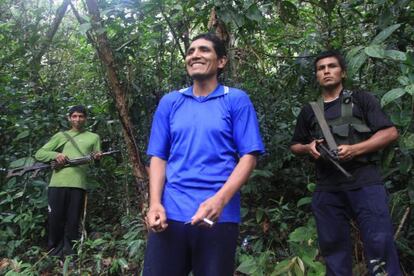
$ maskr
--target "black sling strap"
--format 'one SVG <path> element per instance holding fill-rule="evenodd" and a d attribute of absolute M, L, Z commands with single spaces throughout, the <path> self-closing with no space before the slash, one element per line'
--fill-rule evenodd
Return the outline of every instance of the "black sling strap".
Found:
<path fill-rule="evenodd" d="M 74 137 L 75 137 L 81 133 L 79 132 L 73 136 L 73 137 L 68 134 L 69 133 L 63 132 L 62 132 L 64 136 L 69 140 L 67 141 L 70 141 L 75 148 L 81 155 L 82 156 L 87 156 L 80 150 L 79 146 L 78 146 L 73 138 Z"/>
<path fill-rule="evenodd" d="M 332 134 L 328 125 L 325 119 L 323 112 L 317 102 L 310 102 L 311 107 L 315 115 L 319 125 L 321 129 L 325 140 L 328 146 L 330 151 L 337 153 L 338 149 L 337 145 Z"/>

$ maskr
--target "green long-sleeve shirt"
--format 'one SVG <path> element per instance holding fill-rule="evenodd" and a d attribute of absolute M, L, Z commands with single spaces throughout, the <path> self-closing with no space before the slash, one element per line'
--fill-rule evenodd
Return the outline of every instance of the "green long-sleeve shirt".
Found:
<path fill-rule="evenodd" d="M 62 132 L 57 133 L 41 148 L 36 152 L 35 157 L 38 160 L 42 162 L 49 162 L 55 159 L 60 152 L 66 155 L 70 159 L 82 157 L 82 153 L 86 155 L 92 152 L 101 151 L 100 139 L 98 135 L 88 131 L 79 132 L 72 130 L 70 130 L 65 132 L 70 135 L 76 143 L 81 152 L 78 151 L 71 141 L 69 141 Z M 88 165 L 81 165 L 77 166 L 67 167 L 58 170 L 54 170 L 49 185 L 51 187 L 72 187 L 86 189 L 87 183 L 87 177 L 86 177 Z M 62 147 L 63 145 L 63 150 L 59 151 Z"/>

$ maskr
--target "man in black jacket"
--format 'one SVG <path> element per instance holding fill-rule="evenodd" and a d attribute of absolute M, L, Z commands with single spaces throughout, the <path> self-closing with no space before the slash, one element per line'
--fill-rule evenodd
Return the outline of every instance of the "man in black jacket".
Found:
<path fill-rule="evenodd" d="M 382 110 L 377 100 L 368 92 L 352 92 L 344 89 L 342 81 L 346 73 L 346 66 L 343 58 L 337 51 L 328 51 L 320 54 L 315 61 L 315 72 L 317 81 L 322 91 L 320 106 L 338 147 L 337 156 L 342 165 L 353 177 L 349 179 L 330 163 L 322 159 L 320 153 L 317 149 L 317 144 L 323 142 L 322 130 L 310 105 L 304 105 L 298 117 L 291 145 L 292 152 L 299 155 L 310 155 L 316 160 L 317 184 L 312 200 L 312 209 L 317 223 L 318 237 L 321 253 L 325 261 L 328 275 L 352 275 L 352 244 L 350 236 L 350 219 L 355 219 L 360 229 L 368 268 L 371 274 L 386 271 L 388 276 L 401 275 L 398 257 L 394 243 L 393 236 L 392 222 L 389 214 L 387 196 L 378 167 L 375 162 L 375 154 L 398 138 L 397 129 Z"/>

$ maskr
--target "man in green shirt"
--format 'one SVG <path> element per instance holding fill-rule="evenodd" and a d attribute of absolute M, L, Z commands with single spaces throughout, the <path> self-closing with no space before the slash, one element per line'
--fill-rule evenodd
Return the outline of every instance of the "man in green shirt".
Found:
<path fill-rule="evenodd" d="M 83 165 L 64 167 L 66 160 L 82 157 L 92 153 L 95 159 L 99 159 L 101 156 L 100 138 L 97 134 L 84 130 L 87 116 L 87 112 L 85 107 L 80 104 L 69 109 L 69 114 L 68 119 L 71 125 L 71 129 L 67 131 L 57 133 L 41 148 L 35 153 L 35 158 L 42 162 L 49 162 L 54 160 L 57 165 L 53 172 L 48 189 L 48 245 L 50 254 L 61 257 L 75 253 L 73 249 L 73 241 L 79 239 L 79 227 L 83 204 L 85 198 L 87 182 L 86 177 L 88 165 Z"/>

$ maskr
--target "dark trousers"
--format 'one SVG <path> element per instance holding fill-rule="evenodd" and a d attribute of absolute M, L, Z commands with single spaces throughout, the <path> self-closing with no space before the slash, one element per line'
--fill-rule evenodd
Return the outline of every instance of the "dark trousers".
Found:
<path fill-rule="evenodd" d="M 73 244 L 75 240 L 79 239 L 79 229 L 81 213 L 82 213 L 85 194 L 85 190 L 77 188 L 63 187 L 48 187 L 48 246 L 51 251 L 51 254 L 62 258 L 66 255 L 76 254 L 73 249 Z"/>
<path fill-rule="evenodd" d="M 353 190 L 337 192 L 314 192 L 312 200 L 312 207 L 315 217 L 317 225 L 319 245 L 326 264 L 327 275 L 331 275 L 352 276 L 352 244 L 350 234 L 350 220 L 355 219 L 360 231 L 363 244 L 365 257 L 370 275 L 381 272 L 387 272 L 389 276 L 397 276 L 402 275 L 399 264 L 398 256 L 394 242 L 392 222 L 389 214 L 388 205 L 388 198 L 385 189 L 382 185 L 373 185 Z"/>
<path fill-rule="evenodd" d="M 234 274 L 235 252 L 237 244 L 238 231 L 238 224 L 234 223 L 217 223 L 211 229 L 203 226 L 193 226 L 179 222 L 169 220 L 167 230 L 158 233 L 150 232 L 149 234 L 145 256 L 143 272 L 143 276 L 187 276 L 191 270 L 194 276 L 231 276 Z"/>

